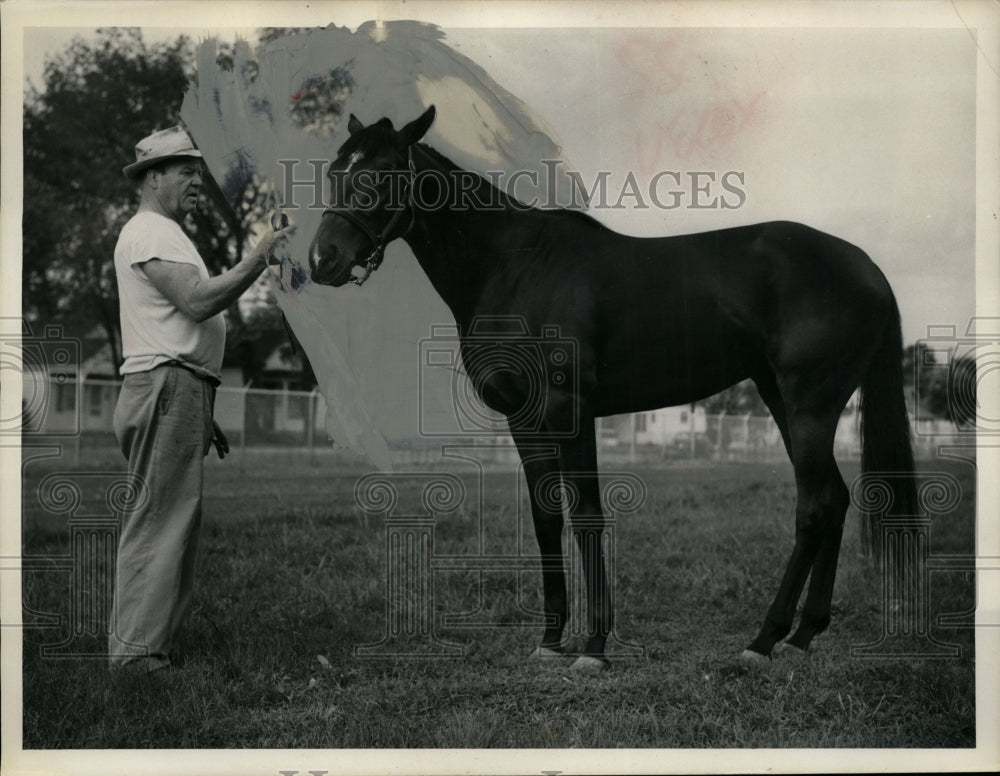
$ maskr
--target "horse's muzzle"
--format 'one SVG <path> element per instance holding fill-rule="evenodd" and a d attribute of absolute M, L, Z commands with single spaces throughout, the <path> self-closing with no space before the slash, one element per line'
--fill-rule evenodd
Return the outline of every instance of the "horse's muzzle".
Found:
<path fill-rule="evenodd" d="M 344 285 L 351 279 L 351 268 L 347 266 L 346 270 L 340 270 L 337 262 L 338 250 L 335 245 L 328 248 L 328 255 L 321 255 L 316 240 L 309 248 L 308 260 L 310 271 L 310 277 L 313 282 L 322 285 L 327 285 L 336 287 Z"/>

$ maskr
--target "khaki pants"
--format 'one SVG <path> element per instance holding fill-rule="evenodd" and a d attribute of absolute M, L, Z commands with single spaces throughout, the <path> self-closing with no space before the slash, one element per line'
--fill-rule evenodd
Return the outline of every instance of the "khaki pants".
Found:
<path fill-rule="evenodd" d="M 145 487 L 135 509 L 125 514 L 119 540 L 109 652 L 112 668 L 136 661 L 145 662 L 147 671 L 168 666 L 174 639 L 190 600 L 201 513 L 204 458 L 211 444 L 215 387 L 181 367 L 161 366 L 149 371 L 126 375 L 114 415 L 114 430 L 131 472 Z"/>

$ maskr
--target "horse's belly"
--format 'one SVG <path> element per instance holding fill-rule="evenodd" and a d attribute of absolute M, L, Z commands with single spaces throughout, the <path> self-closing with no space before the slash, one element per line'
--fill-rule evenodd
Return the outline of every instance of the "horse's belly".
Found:
<path fill-rule="evenodd" d="M 672 316 L 665 312 L 658 320 L 637 321 L 632 330 L 609 339 L 597 357 L 596 388 L 593 403 L 599 415 L 604 415 L 647 410 L 687 403 L 708 397 L 750 376 L 761 352 L 743 335 L 725 326 L 717 319 L 706 322 L 702 316 L 689 315 L 683 320 L 664 322 Z"/>
<path fill-rule="evenodd" d="M 712 396 L 750 376 L 749 371 L 745 370 L 739 376 L 723 378 L 707 379 L 705 375 L 666 374 L 661 372 L 639 376 L 628 382 L 615 379 L 601 380 L 593 396 L 592 405 L 597 416 L 604 416 L 645 411 L 686 404 Z"/>

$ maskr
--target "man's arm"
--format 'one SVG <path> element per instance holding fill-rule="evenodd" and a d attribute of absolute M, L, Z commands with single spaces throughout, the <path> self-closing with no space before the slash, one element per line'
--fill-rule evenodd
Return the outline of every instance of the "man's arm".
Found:
<path fill-rule="evenodd" d="M 275 248 L 275 243 L 291 234 L 292 229 L 284 229 L 277 232 L 268 232 L 259 242 L 256 247 L 231 269 L 217 276 L 202 278 L 197 268 L 193 265 L 154 258 L 141 264 L 145 273 L 154 286 L 184 314 L 200 323 L 225 310 L 250 286 L 265 268 L 267 252 Z"/>

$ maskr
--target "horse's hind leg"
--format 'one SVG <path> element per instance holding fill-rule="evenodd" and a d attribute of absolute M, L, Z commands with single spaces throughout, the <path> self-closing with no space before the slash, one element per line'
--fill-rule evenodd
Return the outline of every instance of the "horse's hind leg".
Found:
<path fill-rule="evenodd" d="M 835 463 L 831 471 L 827 489 L 828 496 L 825 503 L 821 529 L 822 533 L 821 545 L 814 561 L 806 600 L 799 625 L 795 633 L 786 643 L 803 651 L 807 649 L 812 639 L 829 625 L 831 613 L 831 605 L 846 512 L 849 504 L 849 491 Z"/>
<path fill-rule="evenodd" d="M 829 598 L 826 594 L 827 578 L 832 596 L 832 586 L 847 500 L 847 492 L 837 471 L 833 455 L 833 443 L 840 407 L 838 402 L 821 409 L 807 409 L 786 403 L 787 443 L 790 448 L 797 490 L 795 544 L 776 596 L 766 616 L 761 630 L 744 655 L 768 656 L 776 644 L 790 632 L 797 604 L 811 570 L 818 557 L 822 557 L 823 585 L 814 585 L 810 615 L 810 630 L 829 621 Z M 821 552 L 827 543 L 836 549 Z"/>

